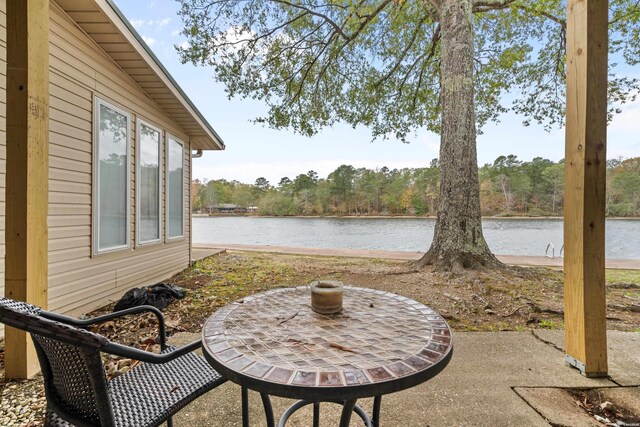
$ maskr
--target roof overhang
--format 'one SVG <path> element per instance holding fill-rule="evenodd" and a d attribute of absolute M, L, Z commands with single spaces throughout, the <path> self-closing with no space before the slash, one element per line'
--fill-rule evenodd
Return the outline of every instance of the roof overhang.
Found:
<path fill-rule="evenodd" d="M 139 87 L 185 130 L 190 137 L 192 149 L 219 150 L 226 148 L 223 141 L 180 87 L 112 0 L 54 0 L 76 23 L 88 36 L 92 38 Z"/>

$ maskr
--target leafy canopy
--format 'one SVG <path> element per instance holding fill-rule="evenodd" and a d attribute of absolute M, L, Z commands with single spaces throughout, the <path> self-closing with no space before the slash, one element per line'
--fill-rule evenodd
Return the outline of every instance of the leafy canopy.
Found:
<path fill-rule="evenodd" d="M 467 0 L 183 0 L 179 0 L 188 46 L 178 48 L 182 61 L 212 67 L 217 79 L 226 85 L 229 97 L 253 98 L 265 102 L 269 109 L 267 116 L 255 119 L 274 128 L 291 128 L 304 135 L 310 136 L 338 121 L 370 127 L 374 137 L 394 137 L 406 141 L 408 135 L 421 127 L 438 133 L 440 121 L 440 40 L 443 36 L 435 3 Z M 473 4 L 475 41 L 475 105 L 478 127 L 510 110 L 523 116 L 525 126 L 534 122 L 548 127 L 563 124 L 565 97 L 566 0 L 475 0 Z M 640 7 L 635 0 L 610 0 L 610 57 L 635 66 L 640 60 Z M 640 86 L 637 78 L 614 75 L 618 63 L 610 61 L 610 115 L 623 103 L 634 100 Z"/>

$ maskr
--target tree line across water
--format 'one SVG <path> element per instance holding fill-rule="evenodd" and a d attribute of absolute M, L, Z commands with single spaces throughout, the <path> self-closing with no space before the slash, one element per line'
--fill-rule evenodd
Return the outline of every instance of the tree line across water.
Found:
<path fill-rule="evenodd" d="M 435 215 L 438 207 L 440 172 L 439 159 L 434 159 L 427 168 L 390 169 L 385 167 L 374 170 L 342 164 L 325 178 L 320 178 L 317 172 L 312 171 L 292 177 L 283 177 L 276 185 L 261 177 L 252 184 L 223 180 L 194 180 L 192 184 L 192 208 L 198 212 L 209 212 L 224 204 L 232 204 L 241 207 L 258 207 L 257 214 L 278 216 L 307 215 Z M 479 167 L 480 193 L 482 214 L 489 216 L 556 216 L 563 214 L 564 161 L 555 162 L 539 157 L 527 162 L 521 161 L 515 155 L 499 156 L 493 163 Z M 640 157 L 627 159 L 614 159 L 607 161 L 607 187 L 606 210 L 608 216 L 629 217 L 640 216 Z"/>

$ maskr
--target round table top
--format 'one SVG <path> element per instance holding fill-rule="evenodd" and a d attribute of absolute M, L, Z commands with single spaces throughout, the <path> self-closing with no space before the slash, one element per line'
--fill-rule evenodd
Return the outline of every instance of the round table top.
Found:
<path fill-rule="evenodd" d="M 261 392 L 279 396 L 310 400 L 345 399 L 380 395 L 412 387 L 436 375 L 448 364 L 452 353 L 452 338 L 450 328 L 443 318 L 430 308 L 409 298 L 378 290 L 344 286 L 343 309 L 339 314 L 327 315 L 319 314 L 311 310 L 309 286 L 272 290 L 244 298 L 220 309 L 205 322 L 203 329 L 203 349 L 206 358 L 222 375 L 241 385 Z"/>

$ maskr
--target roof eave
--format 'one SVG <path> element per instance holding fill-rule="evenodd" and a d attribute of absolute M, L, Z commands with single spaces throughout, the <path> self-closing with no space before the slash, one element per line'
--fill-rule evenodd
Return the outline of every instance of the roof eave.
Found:
<path fill-rule="evenodd" d="M 92 0 L 91 2 L 101 10 L 105 17 L 114 28 L 123 38 L 125 43 L 129 45 L 132 50 L 156 77 L 161 85 L 167 90 L 180 106 L 186 116 L 191 118 L 191 131 L 186 132 L 192 140 L 193 149 L 216 150 L 222 150 L 226 148 L 222 139 L 204 117 L 160 61 L 120 10 L 112 0 Z M 150 98 L 154 100 L 154 94 L 142 87 Z M 111 58 L 118 64 L 116 57 Z M 59 0 L 61 4 L 66 2 L 63 0 Z M 100 41 L 94 40 L 100 46 Z M 124 67 L 123 72 L 128 73 Z M 130 75 L 134 80 L 136 76 Z M 76 5 L 79 3 L 73 2 L 71 3 Z M 77 25 L 82 25 L 79 21 Z M 171 112 L 166 113 L 171 116 Z"/>
<path fill-rule="evenodd" d="M 212 147 L 208 149 L 224 150 L 225 146 L 224 142 L 198 109 L 193 103 L 160 61 L 137 31 L 112 0 L 105 0 L 119 19 L 133 37 L 138 44 L 132 43 L 136 50 L 144 52 L 162 72 L 163 77 L 167 79 L 178 93 L 180 101 L 184 103 L 186 107 L 191 110 L 203 127 L 206 132 L 211 134 L 211 139 L 216 143 L 217 147 Z"/>
<path fill-rule="evenodd" d="M 137 31 L 112 0 L 105 0 L 119 19 L 125 26 L 137 42 L 138 46 L 134 45 L 137 50 L 142 49 L 162 72 L 166 78 L 177 91 L 180 96 L 180 100 L 188 106 L 202 123 L 203 126 L 217 145 L 217 149 L 224 150 L 225 145 L 222 139 L 205 118 L 160 61 Z"/>

